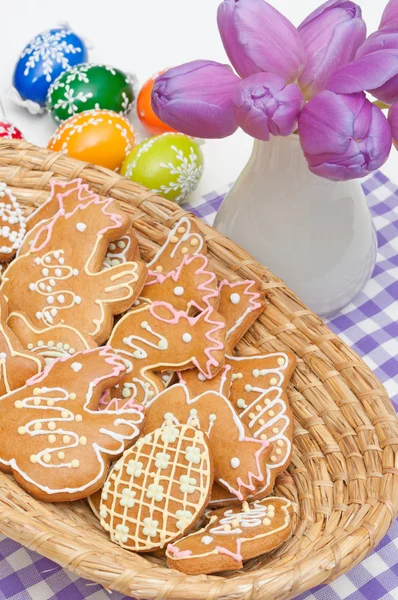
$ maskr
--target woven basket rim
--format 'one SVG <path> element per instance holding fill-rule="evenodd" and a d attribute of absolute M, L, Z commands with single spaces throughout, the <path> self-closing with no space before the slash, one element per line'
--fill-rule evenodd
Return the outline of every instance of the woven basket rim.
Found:
<path fill-rule="evenodd" d="M 0 140 L 0 178 L 11 187 L 21 204 L 29 211 L 47 198 L 51 178 L 65 180 L 80 177 L 101 194 L 113 196 L 132 217 L 143 255 L 148 259 L 164 240 L 166 233 L 178 219 L 187 214 L 196 222 L 206 239 L 212 265 L 219 277 L 236 275 L 257 280 L 266 292 L 268 305 L 239 348 L 243 353 L 246 345 L 255 346 L 260 352 L 288 349 L 296 353 L 298 364 L 289 393 L 295 416 L 295 450 L 288 476 L 282 478 L 278 491 L 298 502 L 299 512 L 294 536 L 281 551 L 275 554 L 268 565 L 260 561 L 251 561 L 247 570 L 221 576 L 189 576 L 165 568 L 161 560 L 131 553 L 115 546 L 109 541 L 84 502 L 67 505 L 45 505 L 31 498 L 19 488 L 9 475 L 0 474 L 0 530 L 3 534 L 40 553 L 81 576 L 135 598 L 182 600 L 239 599 L 280 600 L 294 597 L 314 586 L 329 582 L 361 561 L 385 535 L 398 513 L 398 420 L 392 404 L 383 387 L 363 361 L 315 315 L 301 303 L 285 284 L 238 246 L 181 208 L 111 171 L 75 160 L 19 140 Z"/>

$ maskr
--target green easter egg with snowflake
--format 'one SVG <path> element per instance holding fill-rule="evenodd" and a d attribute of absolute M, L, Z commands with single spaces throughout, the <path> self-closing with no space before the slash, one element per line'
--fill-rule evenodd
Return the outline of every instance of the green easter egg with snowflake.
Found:
<path fill-rule="evenodd" d="M 85 63 L 64 71 L 53 83 L 49 89 L 47 96 L 47 108 L 57 122 L 61 122 L 81 112 L 93 109 L 108 109 L 120 114 L 126 114 L 134 103 L 135 95 L 132 82 L 127 74 L 120 70 L 110 66 Z"/>
<path fill-rule="evenodd" d="M 124 161 L 122 166 L 121 173 L 133 181 L 142 185 L 162 196 L 178 203 L 183 202 L 197 187 L 203 172 L 204 161 L 202 152 L 198 144 L 194 139 L 179 133 L 166 133 L 148 139 L 133 148 Z"/>

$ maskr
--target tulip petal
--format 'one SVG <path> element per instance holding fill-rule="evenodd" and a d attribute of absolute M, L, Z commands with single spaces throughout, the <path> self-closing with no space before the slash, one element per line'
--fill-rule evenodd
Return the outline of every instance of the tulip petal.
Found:
<path fill-rule="evenodd" d="M 306 67 L 299 80 L 299 84 L 308 99 L 324 90 L 330 77 L 339 67 L 348 63 L 353 60 L 358 49 L 366 38 L 366 26 L 362 18 L 360 9 L 353 2 L 340 2 L 344 7 L 337 6 L 327 12 L 322 13 L 316 18 L 307 21 L 307 25 L 301 25 L 299 29 L 307 52 L 307 62 Z M 354 16 L 350 16 L 352 11 Z"/>
<path fill-rule="evenodd" d="M 217 15 L 217 21 L 220 34 L 225 50 L 230 61 L 237 72 L 243 78 L 247 77 L 250 75 L 259 72 L 259 69 L 256 65 L 245 53 L 244 49 L 238 40 L 237 36 L 237 32 L 235 24 L 235 0 L 226 0 L 219 5 Z"/>
<path fill-rule="evenodd" d="M 233 100 L 235 117 L 240 127 L 251 136 L 265 141 L 269 140 L 270 134 L 278 136 L 288 136 L 296 129 L 298 116 L 304 103 L 304 99 L 298 86 L 294 84 L 285 85 L 284 80 L 280 77 L 271 73 L 256 73 L 241 81 L 234 91 Z"/>
<path fill-rule="evenodd" d="M 211 106 L 206 102 L 192 100 L 188 105 L 186 101 L 177 99 L 168 103 L 166 113 L 159 111 L 159 117 L 171 127 L 189 136 L 212 139 L 228 137 L 236 131 L 238 127 L 232 110 L 226 118 L 225 112 L 221 107 Z"/>
<path fill-rule="evenodd" d="M 369 36 L 358 50 L 356 55 L 356 59 L 360 58 L 368 54 L 381 50 L 398 49 L 398 31 L 382 30 L 375 32 Z"/>
<path fill-rule="evenodd" d="M 390 0 L 386 6 L 383 13 L 380 24 L 379 29 L 385 28 L 385 27 L 397 29 L 398 27 L 398 0 Z"/>
<path fill-rule="evenodd" d="M 275 73 L 281 76 L 287 83 L 295 81 L 303 70 L 305 63 L 305 50 L 299 33 L 289 20 L 273 7 L 263 0 L 235 0 L 234 25 L 236 29 L 236 37 L 239 44 L 243 47 L 245 55 L 254 63 L 259 71 Z"/>
<path fill-rule="evenodd" d="M 398 74 L 398 50 L 389 50 L 377 51 L 362 57 L 342 67 L 335 72 L 330 79 L 327 85 L 327 89 L 340 94 L 347 94 L 359 92 L 365 90 L 373 90 L 383 85 L 393 77 Z"/>
<path fill-rule="evenodd" d="M 240 80 L 229 65 L 225 65 L 212 61 L 199 60 L 172 68 L 156 79 L 152 93 L 152 105 L 155 112 L 160 119 L 176 130 L 195 137 L 210 138 L 221 138 L 232 134 L 238 127 L 235 119 L 232 98 L 233 92 Z"/>
<path fill-rule="evenodd" d="M 346 151 L 347 145 L 347 138 L 353 136 L 354 132 L 354 118 L 352 112 L 342 98 L 328 91 L 324 91 L 309 102 L 303 109 L 299 118 L 299 132 L 301 144 L 304 152 L 316 155 L 328 152 L 340 154 Z M 359 96 L 364 97 L 364 93 Z"/>
<path fill-rule="evenodd" d="M 392 136 L 390 126 L 382 111 L 368 100 L 364 93 L 348 95 L 339 95 L 328 91 L 324 91 L 309 102 L 303 110 L 299 119 L 299 128 L 300 142 L 310 169 L 315 174 L 333 180 L 344 180 L 362 177 L 379 168 L 388 158 L 392 143 Z M 337 129 L 333 135 L 333 123 Z"/>

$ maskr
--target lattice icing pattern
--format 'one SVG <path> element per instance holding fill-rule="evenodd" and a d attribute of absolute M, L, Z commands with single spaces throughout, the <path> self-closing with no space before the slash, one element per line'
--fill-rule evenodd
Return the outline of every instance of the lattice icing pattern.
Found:
<path fill-rule="evenodd" d="M 204 510 L 209 496 L 213 477 L 209 451 L 204 434 L 200 431 L 186 425 L 177 425 L 171 414 L 162 427 L 142 437 L 138 441 L 115 465 L 103 488 L 100 509 L 101 525 L 110 533 L 111 539 L 123 547 L 132 550 L 142 552 L 164 547 L 167 543 L 180 537 L 196 522 Z"/>

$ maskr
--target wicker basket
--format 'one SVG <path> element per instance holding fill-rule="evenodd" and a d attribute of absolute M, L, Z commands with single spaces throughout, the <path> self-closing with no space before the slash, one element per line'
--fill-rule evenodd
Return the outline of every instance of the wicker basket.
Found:
<path fill-rule="evenodd" d="M 219 576 L 189 576 L 167 569 L 163 558 L 135 555 L 112 544 L 85 502 L 57 505 L 39 503 L 23 492 L 10 477 L 0 474 L 0 531 L 30 549 L 38 552 L 81 576 L 98 582 L 106 587 L 140 599 L 172 600 L 278 600 L 290 598 L 314 586 L 329 582 L 365 558 L 386 533 L 398 513 L 398 420 L 383 387 L 360 358 L 326 327 L 323 321 L 306 308 L 283 283 L 232 242 L 201 222 L 197 221 L 208 243 L 212 266 L 220 277 L 237 275 L 261 281 L 267 297 L 266 309 L 238 348 L 242 354 L 249 344 L 261 352 L 291 350 L 297 355 L 298 363 L 289 392 L 295 418 L 295 442 L 292 462 L 288 473 L 279 478 L 277 491 L 296 502 L 298 506 L 294 537 L 273 555 L 248 561 L 243 571 Z M 106 169 L 82 163 L 20 141 L 2 141 L 0 145 L 0 179 L 9 185 L 28 212 L 48 198 L 50 179 L 68 180 L 80 176 L 100 194 L 113 196 L 133 218 L 143 257 L 148 260 L 164 240 L 170 228 L 186 211 Z"/>

